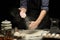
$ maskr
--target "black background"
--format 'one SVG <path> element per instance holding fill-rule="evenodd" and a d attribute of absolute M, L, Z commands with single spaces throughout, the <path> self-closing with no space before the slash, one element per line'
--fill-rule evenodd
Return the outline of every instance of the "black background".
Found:
<path fill-rule="evenodd" d="M 11 20 L 11 17 L 9 11 L 10 9 L 15 7 L 19 7 L 19 2 L 20 4 L 19 0 L 0 0 L 0 24 L 1 22 L 1 21 L 6 20 L 4 19 Z M 60 12 L 60 9 L 59 0 L 50 0 L 49 9 L 49 16 L 53 18 L 56 18 L 60 20 L 60 14 L 59 16 Z"/>

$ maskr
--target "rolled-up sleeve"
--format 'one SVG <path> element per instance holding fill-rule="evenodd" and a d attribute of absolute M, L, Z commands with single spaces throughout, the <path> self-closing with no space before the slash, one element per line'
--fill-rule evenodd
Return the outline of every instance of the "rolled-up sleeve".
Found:
<path fill-rule="evenodd" d="M 20 8 L 27 8 L 27 0 L 20 0 Z"/>
<path fill-rule="evenodd" d="M 42 0 L 41 10 L 42 9 L 43 9 L 47 11 L 49 10 L 48 6 L 49 4 L 49 0 Z"/>

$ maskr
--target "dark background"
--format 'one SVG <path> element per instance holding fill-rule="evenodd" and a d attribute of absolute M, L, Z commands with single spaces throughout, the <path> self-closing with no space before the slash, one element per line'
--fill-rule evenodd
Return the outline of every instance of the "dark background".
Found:
<path fill-rule="evenodd" d="M 19 7 L 19 2 L 20 4 L 19 0 L 0 0 L 0 24 L 1 22 L 1 21 L 6 20 L 4 19 L 11 20 L 11 17 L 9 12 L 12 8 L 17 7 Z M 53 18 L 56 18 L 60 20 L 60 16 L 59 13 L 60 15 L 59 11 L 60 13 L 59 1 L 60 0 L 56 1 L 58 0 L 50 0 L 49 9 L 49 16 Z"/>

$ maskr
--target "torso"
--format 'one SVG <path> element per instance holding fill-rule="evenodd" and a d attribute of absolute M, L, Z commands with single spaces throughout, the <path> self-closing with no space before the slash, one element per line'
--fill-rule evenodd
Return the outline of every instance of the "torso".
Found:
<path fill-rule="evenodd" d="M 41 4 L 41 0 L 28 0 L 27 4 L 29 9 L 35 9 L 33 10 L 37 9 L 36 10 L 40 9 Z"/>
<path fill-rule="evenodd" d="M 41 0 L 28 0 L 27 5 L 28 11 L 27 15 L 29 16 L 31 20 L 36 20 L 37 16 L 38 17 L 41 7 Z"/>

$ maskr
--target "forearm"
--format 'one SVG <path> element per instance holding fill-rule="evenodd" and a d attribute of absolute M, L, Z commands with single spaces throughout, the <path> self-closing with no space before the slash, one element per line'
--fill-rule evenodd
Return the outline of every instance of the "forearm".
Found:
<path fill-rule="evenodd" d="M 40 22 L 41 24 L 41 22 L 45 16 L 48 10 L 49 10 L 48 6 L 49 4 L 49 0 L 42 0 L 41 11 L 39 16 L 36 21 L 38 25 Z"/>
<path fill-rule="evenodd" d="M 41 10 L 41 11 L 36 21 L 37 25 L 39 25 L 43 19 L 46 14 L 46 10 Z"/>
<path fill-rule="evenodd" d="M 29 24 L 29 29 L 36 29 L 43 19 L 46 14 L 46 10 L 42 10 L 40 14 L 35 22 L 31 22 L 30 26 Z"/>

